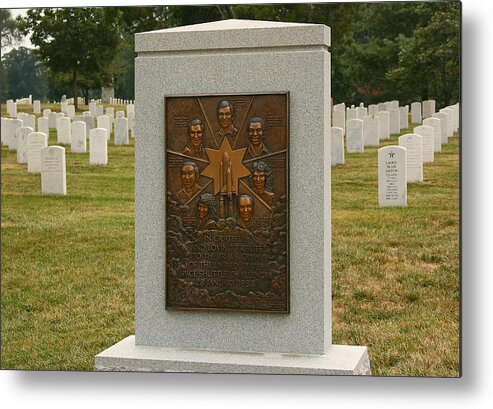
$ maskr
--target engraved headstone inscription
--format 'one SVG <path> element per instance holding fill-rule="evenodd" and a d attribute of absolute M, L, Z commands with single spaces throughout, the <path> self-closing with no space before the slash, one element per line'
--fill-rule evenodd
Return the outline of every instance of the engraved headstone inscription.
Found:
<path fill-rule="evenodd" d="M 167 280 L 166 305 L 167 309 L 214 309 L 289 313 L 288 245 L 287 207 L 288 203 L 288 93 L 268 94 L 188 96 L 165 96 L 166 193 Z"/>
<path fill-rule="evenodd" d="M 41 177 L 42 195 L 67 195 L 66 180 L 66 172 L 65 151 L 65 147 L 55 146 L 49 146 L 41 149 Z"/>
<path fill-rule="evenodd" d="M 41 173 L 41 150 L 47 146 L 48 137 L 46 133 L 40 132 L 33 132 L 28 135 L 27 139 L 28 153 L 28 173 Z"/>
<path fill-rule="evenodd" d="M 422 138 L 420 135 L 412 133 L 401 135 L 398 139 L 399 146 L 402 146 L 406 148 L 406 162 L 407 182 L 423 182 L 423 161 L 422 142 Z"/>
<path fill-rule="evenodd" d="M 406 148 L 392 145 L 378 149 L 378 198 L 380 207 L 395 206 L 407 206 L 407 187 L 406 164 Z"/>

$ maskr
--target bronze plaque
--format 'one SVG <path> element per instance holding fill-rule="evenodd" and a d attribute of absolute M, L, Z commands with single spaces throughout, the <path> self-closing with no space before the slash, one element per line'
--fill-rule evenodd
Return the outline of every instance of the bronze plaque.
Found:
<path fill-rule="evenodd" d="M 165 96 L 165 139 L 166 243 L 166 309 L 194 309 L 289 313 L 288 203 L 289 113 L 289 93 L 270 93 L 272 94 Z"/>

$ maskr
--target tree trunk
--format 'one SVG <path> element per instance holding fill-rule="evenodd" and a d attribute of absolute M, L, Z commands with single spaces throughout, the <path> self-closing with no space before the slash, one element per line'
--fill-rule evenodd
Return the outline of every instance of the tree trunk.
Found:
<path fill-rule="evenodd" d="M 77 79 L 77 73 L 76 69 L 73 69 L 72 83 L 72 87 L 74 102 L 75 110 L 79 109 L 78 108 L 78 98 Z"/>
<path fill-rule="evenodd" d="M 85 105 L 88 105 L 89 103 L 89 88 L 83 88 L 83 90 L 82 90 L 85 102 Z"/>

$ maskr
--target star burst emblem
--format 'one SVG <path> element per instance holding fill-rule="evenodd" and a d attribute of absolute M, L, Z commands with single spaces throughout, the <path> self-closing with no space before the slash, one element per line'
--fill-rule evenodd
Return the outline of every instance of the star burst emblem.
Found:
<path fill-rule="evenodd" d="M 250 171 L 243 165 L 242 160 L 245 154 L 246 148 L 242 148 L 233 150 L 226 136 L 223 140 L 219 150 L 205 148 L 210 162 L 208 166 L 203 170 L 202 175 L 213 179 L 214 191 L 214 196 L 219 193 L 229 195 L 233 194 L 238 194 L 238 183 L 239 179 L 250 175 Z"/>

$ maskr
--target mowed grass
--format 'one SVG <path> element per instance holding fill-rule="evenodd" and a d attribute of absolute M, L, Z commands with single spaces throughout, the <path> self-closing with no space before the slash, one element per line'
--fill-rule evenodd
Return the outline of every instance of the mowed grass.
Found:
<path fill-rule="evenodd" d="M 408 208 L 378 208 L 377 148 L 366 148 L 364 154 L 346 154 L 346 164 L 332 168 L 332 231 L 333 343 L 368 346 L 373 375 L 420 376 L 459 376 L 459 302 L 460 298 L 459 261 L 459 139 L 456 133 L 435 157 L 434 163 L 424 165 L 424 183 L 408 184 Z M 392 135 L 391 140 L 382 141 L 380 145 L 398 145 L 398 135 Z M 401 133 L 412 132 L 414 125 Z"/>
<path fill-rule="evenodd" d="M 89 165 L 89 153 L 74 155 L 66 145 L 67 197 L 41 196 L 41 175 L 27 174 L 27 165 L 16 164 L 15 153 L 2 146 L 2 368 L 33 369 L 60 369 L 93 370 L 93 356 L 134 331 L 134 146 L 131 138 L 131 146 L 115 146 L 112 139 L 109 143 L 109 164 L 103 167 Z M 48 145 L 56 145 L 56 131 L 51 130 Z"/>
<path fill-rule="evenodd" d="M 105 167 L 89 166 L 88 154 L 74 154 L 66 147 L 68 197 L 41 196 L 40 175 L 28 175 L 25 165 L 16 164 L 15 153 L 2 149 L 2 368 L 93 370 L 93 356 L 134 332 L 134 148 L 132 139 L 129 147 L 109 146 L 109 164 Z M 425 183 L 408 185 L 408 208 L 379 208 L 377 194 L 377 148 L 366 149 L 365 154 L 346 154 L 346 165 L 332 168 L 333 340 L 335 344 L 368 345 L 373 375 L 457 376 L 459 364 L 459 149 L 457 136 L 436 155 L 434 164 L 425 165 Z M 50 134 L 50 144 L 56 144 L 56 132 Z M 385 144 L 398 144 L 395 135 Z"/>

